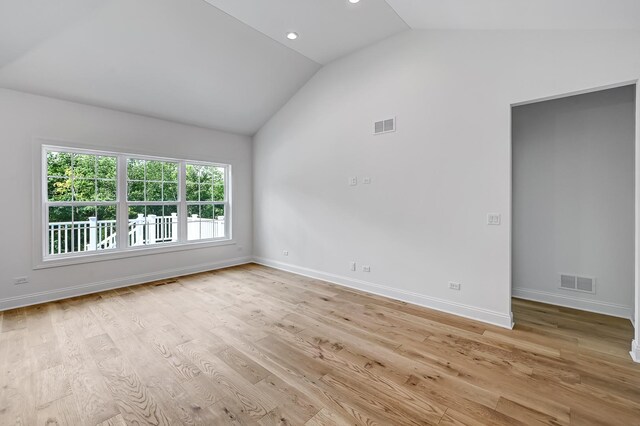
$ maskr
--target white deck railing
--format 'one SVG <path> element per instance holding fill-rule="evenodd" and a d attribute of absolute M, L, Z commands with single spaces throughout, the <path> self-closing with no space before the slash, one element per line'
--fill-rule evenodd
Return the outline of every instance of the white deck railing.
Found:
<path fill-rule="evenodd" d="M 49 255 L 62 254 L 75 252 L 104 250 L 116 247 L 117 243 L 116 220 L 110 220 L 98 221 L 94 216 L 87 221 L 79 222 L 55 222 L 49 224 Z M 129 220 L 128 231 L 128 246 L 139 246 L 178 241 L 178 220 L 176 212 L 169 216 L 160 216 L 139 214 L 137 218 Z M 208 219 L 200 218 L 196 215 L 191 215 L 187 221 L 187 237 L 188 241 L 203 239 L 225 237 L 225 227 L 224 216 L 217 219 Z"/>

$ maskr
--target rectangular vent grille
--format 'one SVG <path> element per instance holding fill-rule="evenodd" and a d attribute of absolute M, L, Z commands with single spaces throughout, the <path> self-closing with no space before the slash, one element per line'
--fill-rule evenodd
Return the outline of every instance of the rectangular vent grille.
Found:
<path fill-rule="evenodd" d="M 570 289 L 575 290 L 576 288 L 576 278 L 575 276 L 565 275 L 561 275 L 561 280 L 560 284 L 561 288 L 566 289 Z"/>
<path fill-rule="evenodd" d="M 393 132 L 396 130 L 396 119 L 394 118 L 378 121 L 374 123 L 374 134 L 380 134 L 384 133 Z"/>
<path fill-rule="evenodd" d="M 577 277 L 577 290 L 592 293 L 594 292 L 594 279 L 585 277 Z"/>
<path fill-rule="evenodd" d="M 584 277 L 575 275 L 561 274 L 560 277 L 560 288 L 562 289 L 590 293 L 595 293 L 595 278 L 589 277 Z"/>

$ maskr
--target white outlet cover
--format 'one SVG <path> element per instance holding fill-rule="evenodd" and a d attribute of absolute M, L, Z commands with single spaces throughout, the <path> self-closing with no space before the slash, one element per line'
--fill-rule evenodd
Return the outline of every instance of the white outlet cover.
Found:
<path fill-rule="evenodd" d="M 352 186 L 356 186 L 358 181 L 357 178 L 358 177 L 349 177 L 349 185 Z"/>
<path fill-rule="evenodd" d="M 290 253 L 286 250 L 284 250 L 283 253 L 284 256 L 288 256 L 289 254 Z"/>
<path fill-rule="evenodd" d="M 501 223 L 501 215 L 497 213 L 491 213 L 487 214 L 487 224 L 490 225 L 500 225 Z"/>
<path fill-rule="evenodd" d="M 370 272 L 370 266 L 363 266 L 362 269 L 363 272 Z"/>
<path fill-rule="evenodd" d="M 364 177 L 363 180 L 363 184 L 371 184 L 371 178 L 369 177 Z"/>

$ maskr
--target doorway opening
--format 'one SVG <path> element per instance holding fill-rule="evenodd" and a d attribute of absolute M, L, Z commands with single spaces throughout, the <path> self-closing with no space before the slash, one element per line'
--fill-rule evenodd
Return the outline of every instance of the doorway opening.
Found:
<path fill-rule="evenodd" d="M 536 324 L 550 332 L 563 327 L 574 327 L 591 317 L 594 327 L 603 326 L 595 336 L 610 332 L 615 339 L 624 339 L 626 346 L 633 337 L 633 322 L 635 318 L 636 286 L 636 101 L 637 87 L 634 83 L 551 99 L 520 104 L 512 106 L 512 182 L 511 261 L 512 310 L 515 323 Z M 532 308 L 531 301 L 545 304 L 533 309 L 554 315 L 535 319 L 526 316 Z M 593 329 L 586 325 L 585 340 Z M 586 316 L 577 311 L 593 313 Z M 613 317 L 624 319 L 609 321 Z"/>

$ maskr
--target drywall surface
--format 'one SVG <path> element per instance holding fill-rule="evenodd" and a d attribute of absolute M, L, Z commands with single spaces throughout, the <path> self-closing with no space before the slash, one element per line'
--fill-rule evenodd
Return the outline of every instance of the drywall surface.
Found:
<path fill-rule="evenodd" d="M 640 75 L 640 32 L 526 31 L 408 31 L 332 63 L 322 69 L 254 136 L 254 253 L 259 261 L 358 287 L 509 326 L 510 318 L 511 104 L 637 79 Z M 397 115 L 397 132 L 373 136 L 373 122 Z M 487 213 L 501 213 L 501 226 L 487 225 Z M 448 281 L 461 283 L 461 291 L 449 290 Z M 348 177 L 358 176 L 358 186 L 349 186 Z M 349 270 L 351 260 L 358 262 L 357 272 Z M 362 185 L 362 177 L 371 177 L 371 184 Z M 362 272 L 361 265 L 370 265 L 370 272 Z"/>
<path fill-rule="evenodd" d="M 250 138 L 110 110 L 0 89 L 0 138 L 3 152 L 0 179 L 2 186 L 2 206 L 0 213 L 2 244 L 0 244 L 0 309 L 29 304 L 135 283 L 223 266 L 249 260 L 252 252 L 251 145 Z M 32 247 L 32 200 L 34 156 L 40 156 L 38 138 L 52 139 L 119 151 L 161 156 L 216 161 L 231 164 L 233 169 L 233 237 L 237 244 L 142 256 L 70 266 L 33 270 Z M 13 277 L 29 276 L 30 283 L 17 286 L 13 284 Z"/>
<path fill-rule="evenodd" d="M 634 308 L 634 237 L 635 95 L 636 89 L 634 85 L 515 107 L 513 111 L 513 291 L 519 296 L 630 318 Z M 596 278 L 595 294 L 577 292 L 560 289 L 560 273 Z"/>

